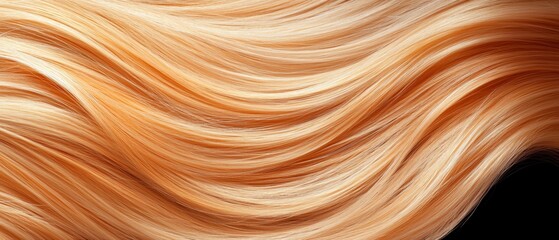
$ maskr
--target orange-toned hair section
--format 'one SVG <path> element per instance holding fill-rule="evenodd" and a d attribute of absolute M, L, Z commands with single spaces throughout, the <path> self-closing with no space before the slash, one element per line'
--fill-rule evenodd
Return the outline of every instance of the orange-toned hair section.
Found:
<path fill-rule="evenodd" d="M 62 0 L 4 0 L 0 2 L 0 239 L 437 239 L 449 232 L 475 205 L 504 170 L 528 152 L 559 148 L 559 1 L 420 1 L 198 0 L 194 1 Z"/>

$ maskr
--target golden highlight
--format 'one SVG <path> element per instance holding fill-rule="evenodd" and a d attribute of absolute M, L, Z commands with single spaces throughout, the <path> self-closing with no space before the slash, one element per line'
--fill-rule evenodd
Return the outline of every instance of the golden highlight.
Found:
<path fill-rule="evenodd" d="M 559 1 L 429 1 L 187 0 L 4 0 L 0 2 L 0 239 L 436 239 L 448 233 L 469 213 L 496 179 L 512 164 L 530 152 L 559 148 Z"/>

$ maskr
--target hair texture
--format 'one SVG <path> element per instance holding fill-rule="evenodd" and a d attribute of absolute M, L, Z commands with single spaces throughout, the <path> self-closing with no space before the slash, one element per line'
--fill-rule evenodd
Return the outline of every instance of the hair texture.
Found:
<path fill-rule="evenodd" d="M 507 168 L 530 152 L 559 148 L 559 1 L 435 1 L 187 0 L 1 0 L 0 5 L 0 239 L 437 239 L 450 232 L 476 205 L 483 195 Z"/>

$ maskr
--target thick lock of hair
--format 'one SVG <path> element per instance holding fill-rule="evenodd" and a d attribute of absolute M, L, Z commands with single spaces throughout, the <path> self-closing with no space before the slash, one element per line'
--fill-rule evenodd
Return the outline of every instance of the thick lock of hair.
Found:
<path fill-rule="evenodd" d="M 475 206 L 505 170 L 531 152 L 559 148 L 559 1 L 450 1 L 444 0 L 426 1 L 192 0 L 1 0 L 0 9 L 0 239 L 439 239 L 452 230 Z"/>

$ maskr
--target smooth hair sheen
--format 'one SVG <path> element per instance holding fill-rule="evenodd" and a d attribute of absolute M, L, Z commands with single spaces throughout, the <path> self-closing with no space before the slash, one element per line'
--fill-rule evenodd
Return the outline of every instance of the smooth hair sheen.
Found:
<path fill-rule="evenodd" d="M 559 1 L 472 0 L 468 1 L 436 1 L 191 0 L 1 0 L 0 9 L 0 239 L 438 239 L 452 230 L 476 205 L 490 187 L 508 167 L 532 152 L 559 148 Z"/>

